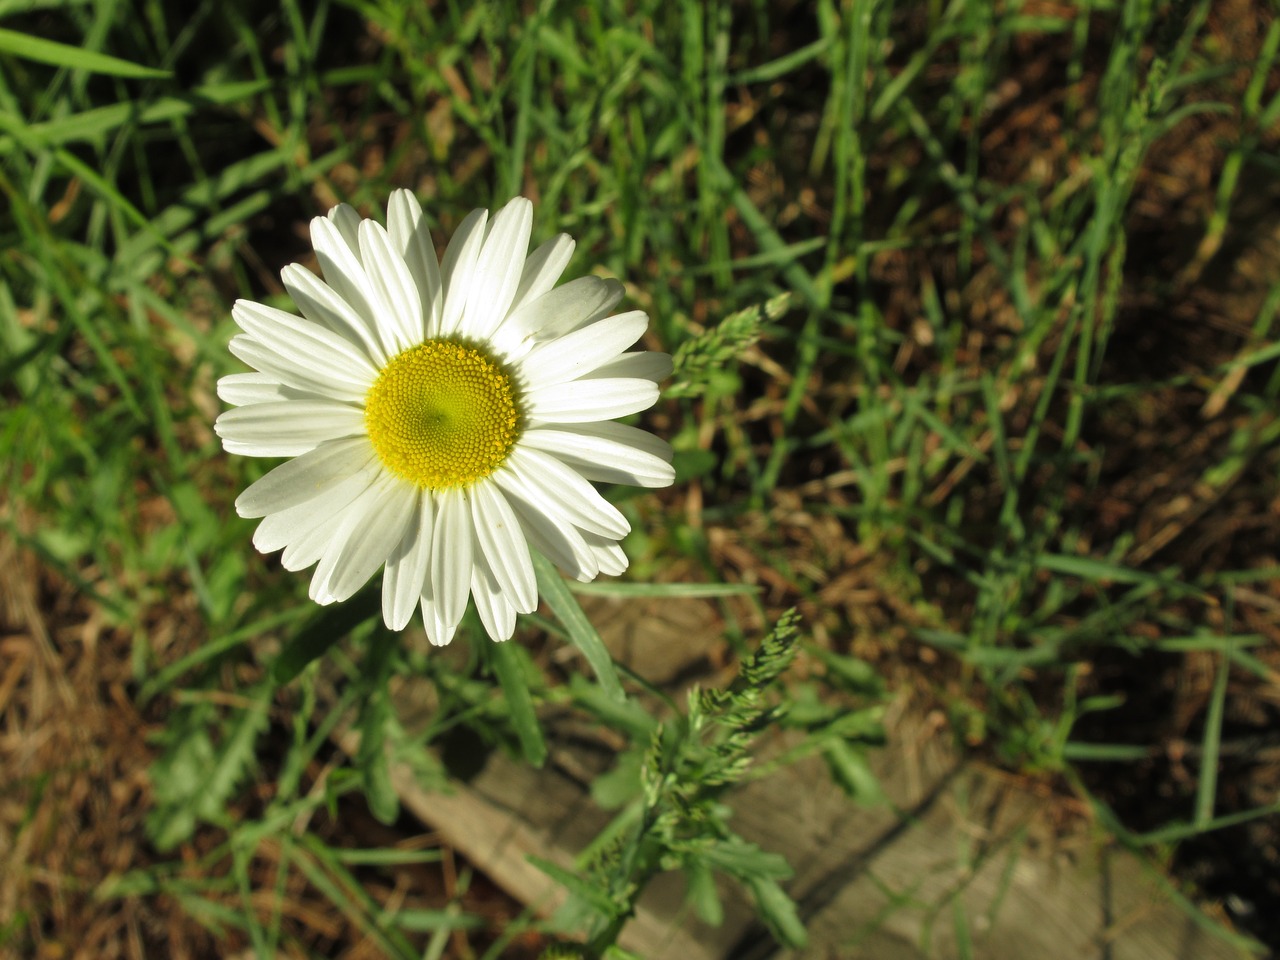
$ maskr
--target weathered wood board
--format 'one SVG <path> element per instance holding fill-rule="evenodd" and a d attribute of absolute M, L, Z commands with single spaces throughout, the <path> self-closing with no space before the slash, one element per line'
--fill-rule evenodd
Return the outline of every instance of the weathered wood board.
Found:
<path fill-rule="evenodd" d="M 796 873 L 788 888 L 809 928 L 812 944 L 802 952 L 783 951 L 757 922 L 745 893 L 724 887 L 725 921 L 715 929 L 702 924 L 682 905 L 683 882 L 673 874 L 652 883 L 621 943 L 647 960 L 780 960 L 797 957 L 885 960 L 933 960 L 968 955 L 996 960 L 1019 957 L 1058 960 L 1235 960 L 1248 955 L 1206 932 L 1172 902 L 1152 870 L 1127 852 L 1102 847 L 1083 822 L 1065 830 L 1046 813 L 1047 801 L 1008 776 L 956 756 L 947 733 L 916 714 L 890 712 L 888 745 L 872 758 L 889 802 L 873 808 L 855 807 L 833 783 L 821 762 L 803 762 L 787 772 L 740 788 L 730 795 L 737 830 L 747 839 L 786 856 Z M 404 769 L 393 772 L 404 805 L 509 892 L 549 913 L 561 900 L 560 888 L 526 860 L 531 854 L 567 865 L 610 819 L 586 794 L 589 777 L 608 766 L 610 755 L 552 717 L 546 723 L 552 759 L 542 771 L 494 754 L 475 778 L 447 793 L 425 793 Z M 619 658 L 663 682 L 689 678 L 711 653 L 714 615 L 710 606 L 691 603 L 677 613 L 669 602 L 623 615 L 598 606 L 593 617 Z M 353 751 L 354 736 L 346 733 L 343 746 Z"/>

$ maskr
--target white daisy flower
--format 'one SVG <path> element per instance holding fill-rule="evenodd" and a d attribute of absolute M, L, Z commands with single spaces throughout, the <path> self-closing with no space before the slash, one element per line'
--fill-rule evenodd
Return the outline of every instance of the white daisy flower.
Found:
<path fill-rule="evenodd" d="M 609 315 L 623 294 L 620 282 L 587 276 L 554 288 L 575 244 L 562 234 L 528 254 L 533 204 L 517 197 L 492 217 L 477 209 L 460 224 L 440 263 L 418 200 L 402 189 L 390 197 L 387 229 L 342 204 L 311 223 L 311 237 L 325 280 L 296 264 L 283 268 L 283 282 L 303 316 L 240 299 L 232 315 L 244 332 L 230 342 L 231 352 L 257 371 L 221 378 L 217 393 L 234 408 L 220 415 L 214 428 L 231 454 L 291 458 L 248 487 L 235 502 L 241 517 L 262 519 L 252 539 L 262 553 L 283 549 L 282 564 L 291 571 L 316 565 L 309 596 L 320 604 L 346 600 L 384 566 L 382 598 L 386 626 L 402 630 L 419 604 L 431 642 L 450 643 L 471 594 L 489 636 L 503 641 L 513 634 L 516 614 L 532 612 L 538 604 L 531 547 L 580 581 L 622 573 L 628 561 L 617 541 L 630 530 L 627 521 L 588 481 L 659 487 L 673 482 L 670 446 L 646 432 L 613 420 L 651 407 L 672 367 L 667 354 L 627 351 L 648 327 L 643 311 Z"/>

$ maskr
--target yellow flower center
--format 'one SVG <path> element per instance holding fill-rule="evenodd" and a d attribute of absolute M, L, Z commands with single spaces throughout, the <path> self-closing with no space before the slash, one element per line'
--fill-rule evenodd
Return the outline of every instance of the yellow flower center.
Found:
<path fill-rule="evenodd" d="M 492 473 L 505 459 L 519 435 L 521 418 L 512 379 L 499 363 L 478 348 L 450 340 L 432 339 L 402 352 L 384 367 L 365 398 L 365 424 L 374 447 L 386 469 L 422 488 L 435 489 L 465 486 Z"/>

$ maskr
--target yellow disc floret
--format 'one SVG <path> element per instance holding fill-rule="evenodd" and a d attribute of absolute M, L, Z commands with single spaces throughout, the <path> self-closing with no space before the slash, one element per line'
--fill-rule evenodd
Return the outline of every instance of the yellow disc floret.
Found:
<path fill-rule="evenodd" d="M 365 424 L 372 443 L 386 469 L 422 488 L 435 489 L 466 486 L 492 473 L 503 462 L 520 434 L 520 414 L 512 379 L 499 363 L 476 347 L 450 340 L 433 339 L 408 349 L 389 361 L 372 385 L 365 402 Z"/>

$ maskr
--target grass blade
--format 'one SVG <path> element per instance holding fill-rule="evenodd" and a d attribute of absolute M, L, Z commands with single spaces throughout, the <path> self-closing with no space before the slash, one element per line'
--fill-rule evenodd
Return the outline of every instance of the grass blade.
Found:
<path fill-rule="evenodd" d="M 549 560 L 534 550 L 532 555 L 540 594 L 565 628 L 571 641 L 582 652 L 595 674 L 603 690 L 614 700 L 621 701 L 626 699 L 612 659 L 600 636 L 588 619 L 562 577 Z"/>
<path fill-rule="evenodd" d="M 107 55 L 5 29 L 0 29 L 0 53 L 8 53 L 21 58 L 50 65 L 127 78 L 162 78 L 171 76 L 170 71 L 147 67 Z"/>

